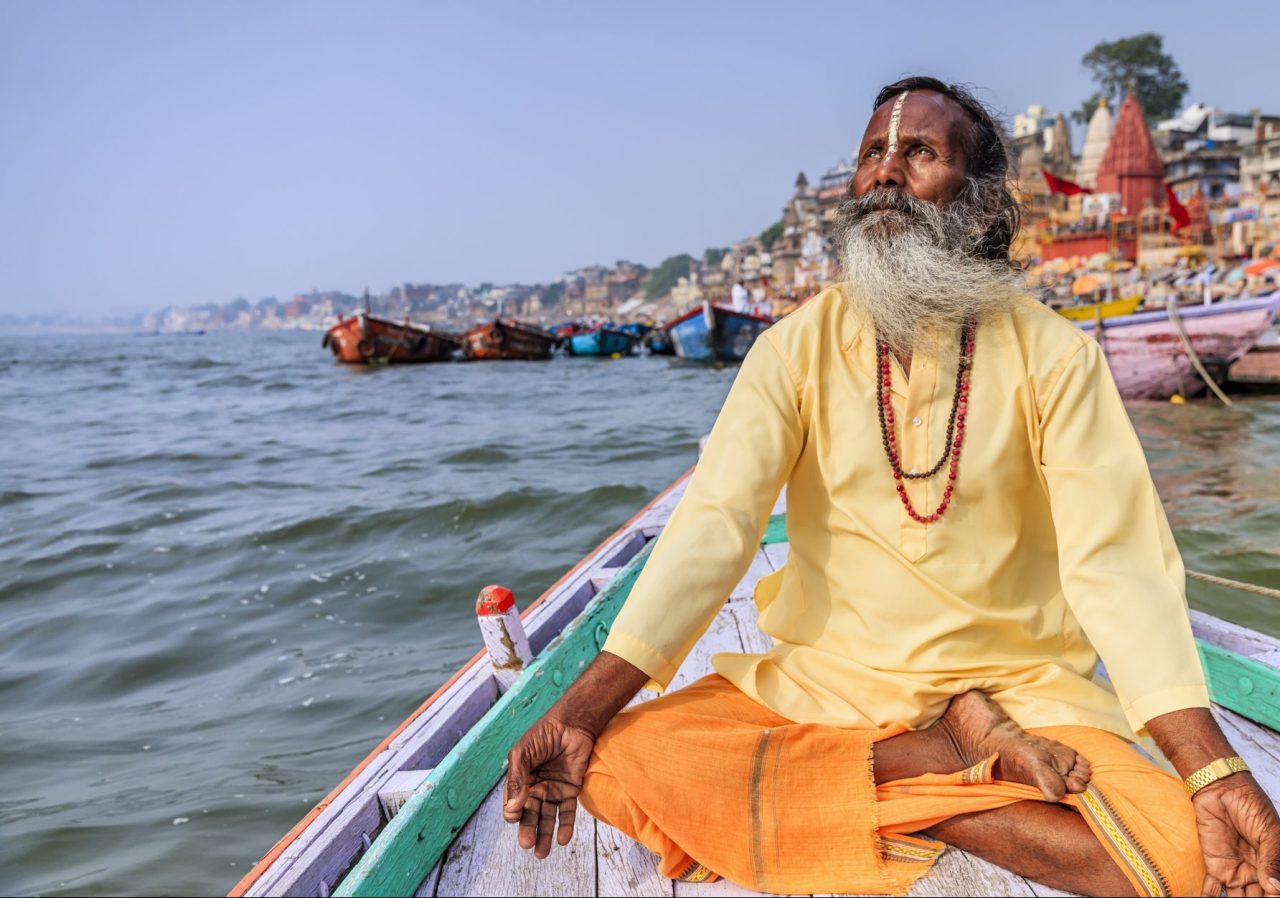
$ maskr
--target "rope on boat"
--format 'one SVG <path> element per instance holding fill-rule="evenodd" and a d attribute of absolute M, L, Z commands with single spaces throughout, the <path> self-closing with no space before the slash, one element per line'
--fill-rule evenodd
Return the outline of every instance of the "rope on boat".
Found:
<path fill-rule="evenodd" d="M 1208 373 L 1194 349 L 1182 323 L 1176 302 L 1168 302 L 1166 306 L 1169 318 L 1194 368 L 1210 389 L 1227 407 L 1233 407 L 1233 403 Z"/>
<path fill-rule="evenodd" d="M 1280 589 L 1276 589 L 1191 570 L 1186 570 L 1186 576 L 1204 582 L 1216 585 L 1235 589 L 1269 597 L 1280 599 Z"/>

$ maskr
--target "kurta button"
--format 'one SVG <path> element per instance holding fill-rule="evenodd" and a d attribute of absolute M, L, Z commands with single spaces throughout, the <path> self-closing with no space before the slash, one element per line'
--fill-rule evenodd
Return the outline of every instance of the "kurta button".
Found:
<path fill-rule="evenodd" d="M 912 424 L 917 427 L 921 426 L 923 422 L 921 416 L 915 416 L 912 420 Z"/>

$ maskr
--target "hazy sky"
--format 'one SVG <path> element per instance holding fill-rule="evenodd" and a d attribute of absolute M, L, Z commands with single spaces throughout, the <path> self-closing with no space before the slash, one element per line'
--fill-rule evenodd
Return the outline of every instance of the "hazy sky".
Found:
<path fill-rule="evenodd" d="M 0 312 L 68 311 L 92 315 L 327 288 L 380 290 L 402 281 L 546 281 L 575 266 L 627 258 L 653 265 L 669 254 L 725 244 L 776 221 L 798 169 L 814 178 L 854 147 L 877 87 L 906 73 L 929 73 L 982 86 L 985 98 L 1010 115 L 1032 103 L 1072 110 L 1094 90 L 1079 59 L 1095 42 L 1152 30 L 1161 33 L 1192 87 L 1189 100 L 1280 113 L 1275 2 L 930 3 L 671 2 L 558 3 L 77 2 L 2 0 L 0 19 Z"/>

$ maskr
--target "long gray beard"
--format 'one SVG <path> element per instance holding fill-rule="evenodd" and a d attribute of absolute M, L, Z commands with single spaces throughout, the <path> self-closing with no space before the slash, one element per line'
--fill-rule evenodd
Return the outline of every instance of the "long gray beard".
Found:
<path fill-rule="evenodd" d="M 873 325 L 877 336 L 898 353 L 935 356 L 956 346 L 961 325 L 968 320 L 981 322 L 1011 309 L 1023 274 L 1007 260 L 987 260 L 970 254 L 989 223 L 982 211 L 981 185 L 972 183 L 961 197 L 943 208 L 895 189 L 878 189 L 845 201 L 838 211 L 836 233 L 846 290 L 854 310 Z"/>

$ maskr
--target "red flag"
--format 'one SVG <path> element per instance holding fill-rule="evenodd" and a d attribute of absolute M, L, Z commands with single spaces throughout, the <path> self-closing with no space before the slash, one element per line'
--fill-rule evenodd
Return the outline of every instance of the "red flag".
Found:
<path fill-rule="evenodd" d="M 1174 221 L 1171 231 L 1176 231 L 1190 224 L 1191 217 L 1188 211 L 1178 198 L 1171 187 L 1166 182 L 1165 190 L 1169 214 Z"/>
<path fill-rule="evenodd" d="M 1042 174 L 1052 194 L 1061 194 L 1069 196 L 1079 194 L 1092 194 L 1093 190 L 1081 186 L 1071 181 L 1055 176 L 1046 169 L 1042 168 Z"/>

